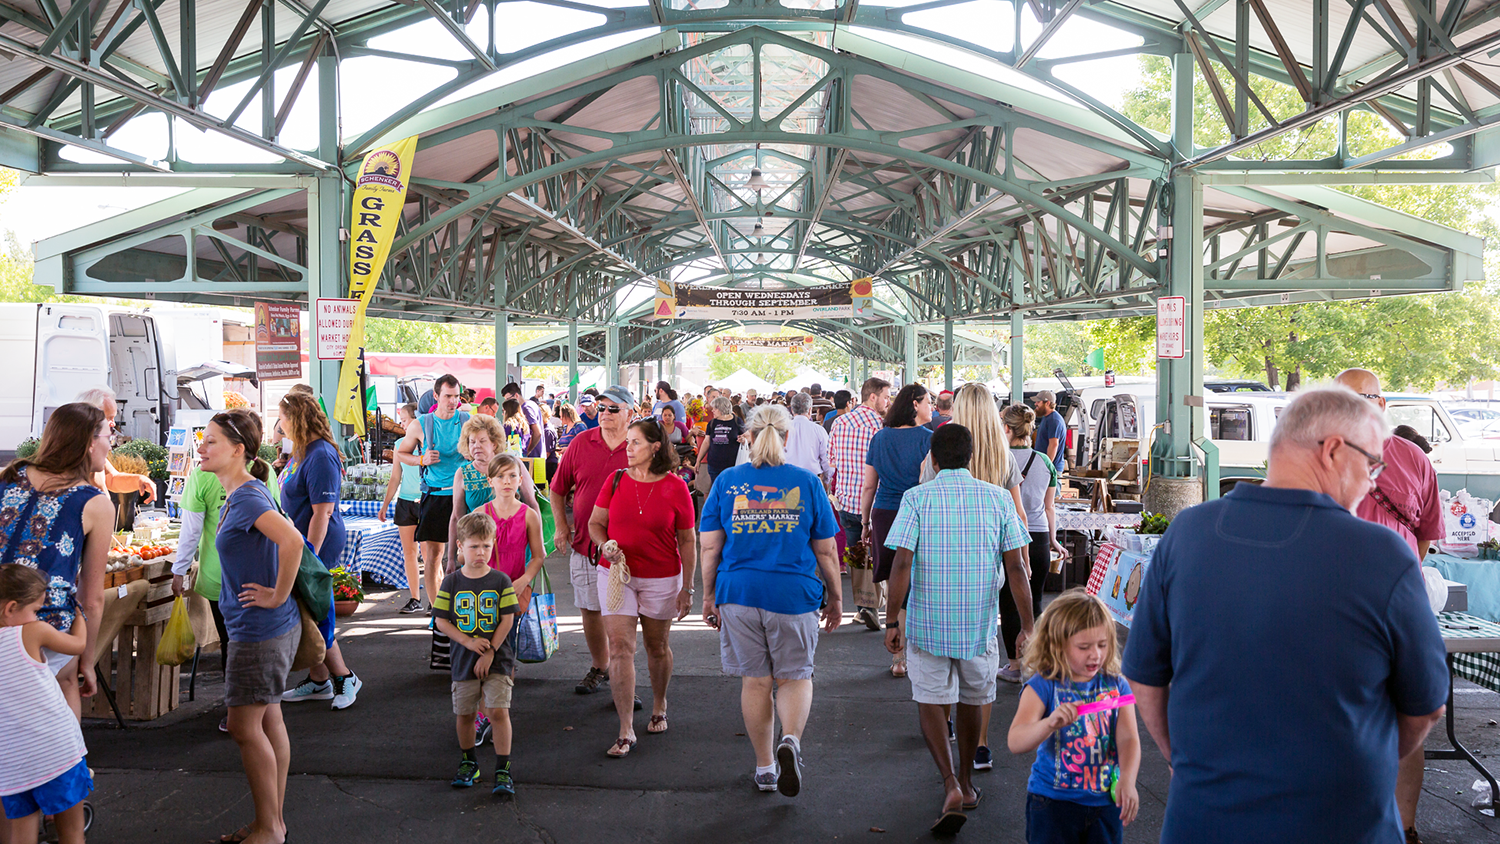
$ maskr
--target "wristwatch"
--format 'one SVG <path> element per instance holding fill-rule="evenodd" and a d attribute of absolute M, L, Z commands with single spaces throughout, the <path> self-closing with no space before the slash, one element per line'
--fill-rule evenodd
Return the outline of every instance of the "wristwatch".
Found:
<path fill-rule="evenodd" d="M 696 594 L 695 590 L 686 586 L 683 590 L 688 592 L 691 597 Z"/>
<path fill-rule="evenodd" d="M 888 630 L 893 629 L 897 629 L 899 626 L 899 622 L 895 621 L 887 621 L 884 628 Z"/>

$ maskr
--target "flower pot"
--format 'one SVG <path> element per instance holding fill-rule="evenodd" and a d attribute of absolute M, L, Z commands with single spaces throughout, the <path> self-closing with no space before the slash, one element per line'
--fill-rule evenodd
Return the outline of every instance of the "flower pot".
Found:
<path fill-rule="evenodd" d="M 339 617 L 346 617 L 354 614 L 360 603 L 359 601 L 351 600 L 334 600 L 335 615 Z"/>
<path fill-rule="evenodd" d="M 139 490 L 127 492 L 113 492 L 109 493 L 116 510 L 115 531 L 132 531 L 140 496 Z"/>

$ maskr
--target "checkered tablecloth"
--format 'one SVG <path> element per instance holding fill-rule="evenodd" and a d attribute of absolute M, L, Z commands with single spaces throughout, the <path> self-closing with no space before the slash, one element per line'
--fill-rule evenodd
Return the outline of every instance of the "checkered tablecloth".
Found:
<path fill-rule="evenodd" d="M 1078 531 L 1101 530 L 1116 526 L 1129 527 L 1139 525 L 1142 517 L 1138 514 L 1112 513 L 1100 513 L 1073 511 L 1059 509 L 1056 513 L 1056 526 L 1058 530 L 1073 530 Z"/>
<path fill-rule="evenodd" d="M 363 517 L 372 519 L 376 517 L 382 502 L 376 501 L 344 500 L 339 503 L 340 513 L 345 516 Z"/>
<path fill-rule="evenodd" d="M 1493 652 L 1477 653 L 1458 652 L 1454 654 L 1454 673 L 1490 690 L 1500 692 L 1500 653 Z M 1439 626 L 1445 641 L 1469 639 L 1494 639 L 1500 642 L 1500 625 L 1465 613 L 1456 612 L 1438 614 Z"/>
<path fill-rule="evenodd" d="M 346 516 L 344 522 L 349 536 L 339 564 L 352 573 L 369 574 L 375 581 L 401 589 L 407 588 L 403 552 L 398 528 L 390 520 L 383 523 L 372 517 Z M 372 502 L 353 502 L 363 504 Z"/>

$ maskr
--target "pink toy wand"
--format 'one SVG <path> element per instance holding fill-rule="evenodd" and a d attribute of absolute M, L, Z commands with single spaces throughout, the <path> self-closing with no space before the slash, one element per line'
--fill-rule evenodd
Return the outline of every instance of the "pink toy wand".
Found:
<path fill-rule="evenodd" d="M 1082 704 L 1077 707 L 1077 714 L 1080 716 L 1102 711 L 1118 708 L 1135 703 L 1135 697 L 1132 693 L 1126 695 L 1089 703 Z"/>

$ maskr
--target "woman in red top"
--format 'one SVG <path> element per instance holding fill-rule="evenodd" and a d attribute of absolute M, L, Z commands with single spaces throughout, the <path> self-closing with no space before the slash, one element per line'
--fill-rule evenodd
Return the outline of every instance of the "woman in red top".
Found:
<path fill-rule="evenodd" d="M 646 730 L 654 734 L 667 731 L 666 695 L 674 660 L 667 638 L 672 622 L 684 618 L 690 610 L 695 564 L 694 506 L 686 483 L 673 473 L 678 457 L 657 421 L 649 417 L 631 424 L 624 443 L 629 467 L 614 474 L 603 485 L 588 524 L 591 540 L 602 549 L 598 563 L 610 571 L 598 578 L 600 604 L 608 640 L 610 686 L 620 721 L 619 736 L 607 753 L 616 758 L 626 756 L 637 742 L 633 724 L 637 619 L 644 639 L 653 694 L 652 714 Z"/>

